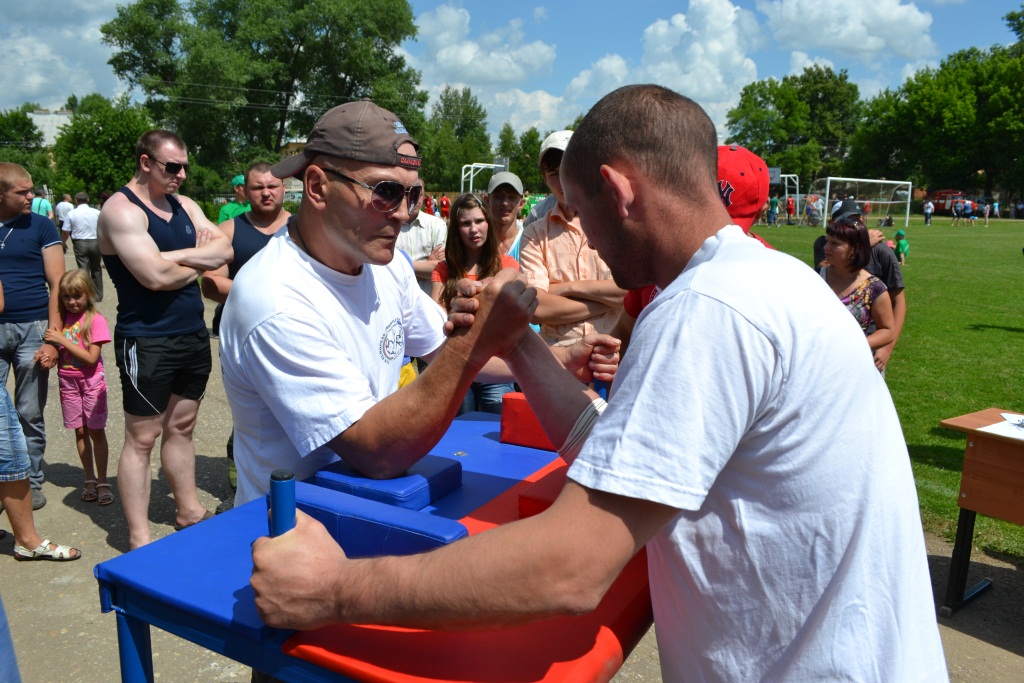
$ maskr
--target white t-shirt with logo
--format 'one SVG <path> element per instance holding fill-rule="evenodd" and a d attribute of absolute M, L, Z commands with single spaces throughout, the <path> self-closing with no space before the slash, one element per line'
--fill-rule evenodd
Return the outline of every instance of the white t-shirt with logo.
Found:
<path fill-rule="evenodd" d="M 396 258 L 387 266 L 366 265 L 359 276 L 343 275 L 310 258 L 292 242 L 285 227 L 237 273 L 226 305 L 219 335 L 223 380 L 234 423 L 234 456 L 238 474 L 236 505 L 261 497 L 268 489 L 270 472 L 279 468 L 290 469 L 300 481 L 339 458 L 326 444 L 361 418 L 370 407 L 397 390 L 403 356 L 423 357 L 442 345 L 445 313 L 417 287 L 414 273 L 405 258 Z"/>
<path fill-rule="evenodd" d="M 681 274 L 641 313 L 615 382 L 611 401 L 569 471 L 569 477 L 589 488 L 668 505 L 680 513 L 647 543 L 651 593 L 664 681 L 943 681 L 948 677 L 937 625 L 913 473 L 896 412 L 857 323 L 812 268 L 745 237 L 738 226 L 728 226 L 704 242 Z"/>

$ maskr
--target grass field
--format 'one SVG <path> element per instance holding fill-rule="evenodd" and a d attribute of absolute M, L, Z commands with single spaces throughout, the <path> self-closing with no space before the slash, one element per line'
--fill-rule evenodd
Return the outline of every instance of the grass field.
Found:
<path fill-rule="evenodd" d="M 887 379 L 901 422 L 913 465 L 925 528 L 952 541 L 958 514 L 957 500 L 966 436 L 940 427 L 940 420 L 993 406 L 1024 413 L 1024 220 L 992 220 L 989 227 L 951 227 L 949 217 L 936 217 L 930 227 L 924 226 L 922 217 L 912 217 L 906 232 L 911 247 L 904 273 L 908 311 L 905 326 L 887 370 Z M 1013 555 L 1016 563 L 1024 562 L 1024 528 L 978 515 L 973 546 L 991 553 Z M 822 232 L 820 228 L 785 226 L 769 228 L 757 225 L 756 231 L 779 249 L 811 264 L 813 240 Z M 886 230 L 889 238 L 902 223 Z"/>

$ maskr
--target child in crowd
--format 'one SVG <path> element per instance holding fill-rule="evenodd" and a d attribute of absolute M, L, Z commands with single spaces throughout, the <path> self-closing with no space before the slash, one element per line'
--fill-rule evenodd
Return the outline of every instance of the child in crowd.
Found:
<path fill-rule="evenodd" d="M 473 194 L 462 194 L 451 205 L 451 226 L 445 248 L 445 260 L 438 263 L 432 275 L 432 298 L 447 310 L 455 293 L 455 285 L 461 279 L 481 280 L 496 275 L 504 268 L 514 268 L 518 273 L 519 265 L 515 259 L 500 253 L 495 224 L 482 201 Z M 487 384 L 474 382 L 458 414 L 476 410 L 501 414 L 503 394 L 514 391 L 512 383 Z"/>
<path fill-rule="evenodd" d="M 902 230 L 897 230 L 894 236 L 895 240 L 895 245 L 894 250 L 901 266 L 906 266 L 906 258 L 909 251 L 909 243 L 906 239 L 906 232 Z"/>
<path fill-rule="evenodd" d="M 102 345 L 111 341 L 108 325 L 104 317 L 95 308 L 95 288 L 88 274 L 82 270 L 72 270 L 63 275 L 59 284 L 59 311 L 63 321 L 63 331 L 47 330 L 46 340 L 59 345 L 58 375 L 64 427 L 75 430 L 78 453 L 82 463 L 85 479 L 82 500 L 89 502 L 95 501 L 104 506 L 109 505 L 115 500 L 107 478 L 108 446 L 105 430 L 107 415 L 107 392 L 101 355 Z"/>

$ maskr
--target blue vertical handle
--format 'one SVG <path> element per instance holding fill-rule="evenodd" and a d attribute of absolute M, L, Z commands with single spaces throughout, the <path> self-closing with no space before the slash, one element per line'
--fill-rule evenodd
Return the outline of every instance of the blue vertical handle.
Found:
<path fill-rule="evenodd" d="M 607 400 L 608 392 L 608 383 L 603 380 L 594 380 L 594 388 L 596 392 L 603 400 Z"/>
<path fill-rule="evenodd" d="M 270 537 L 277 537 L 296 527 L 295 479 L 292 472 L 282 469 L 277 469 L 271 474 L 268 504 L 270 514 L 269 519 Z"/>

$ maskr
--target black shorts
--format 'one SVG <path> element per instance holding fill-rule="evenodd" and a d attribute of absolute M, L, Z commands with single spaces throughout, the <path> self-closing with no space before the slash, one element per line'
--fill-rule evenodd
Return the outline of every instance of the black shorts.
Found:
<path fill-rule="evenodd" d="M 143 417 L 157 415 L 166 411 L 172 394 L 187 399 L 199 401 L 203 398 L 212 368 L 212 358 L 209 334 L 205 327 L 194 333 L 164 337 L 122 337 L 115 334 L 114 340 L 116 363 L 120 373 L 124 410 L 127 414 Z"/>

